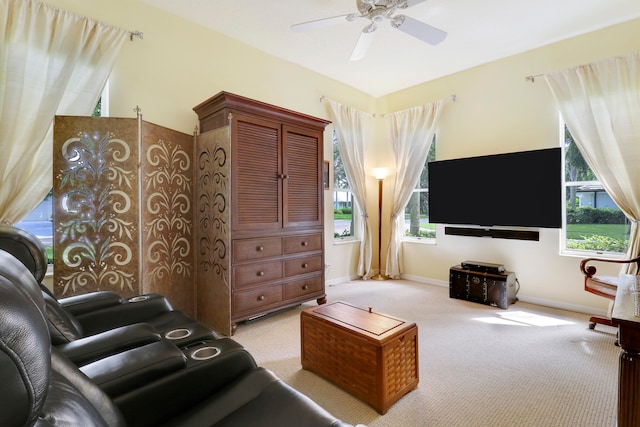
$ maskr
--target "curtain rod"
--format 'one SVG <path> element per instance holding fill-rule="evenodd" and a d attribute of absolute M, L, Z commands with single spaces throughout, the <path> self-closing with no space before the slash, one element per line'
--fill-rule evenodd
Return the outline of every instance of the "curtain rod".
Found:
<path fill-rule="evenodd" d="M 452 102 L 456 102 L 457 96 L 456 94 L 453 94 L 448 97 Z M 389 113 L 380 114 L 376 113 L 374 113 L 370 115 L 374 117 L 375 117 L 379 115 L 384 118 L 387 114 L 391 114 Z M 321 103 L 327 99 L 326 96 L 322 95 L 319 100 L 320 104 Z"/>
<path fill-rule="evenodd" d="M 455 103 L 457 95 L 455 94 L 453 94 L 448 97 Z M 326 96 L 322 95 L 319 100 L 320 104 L 321 103 L 326 100 Z"/>
<path fill-rule="evenodd" d="M 632 51 L 632 52 L 625 54 L 607 58 L 592 62 L 583 64 L 573 67 L 566 68 L 569 70 L 572 69 L 576 69 L 580 67 L 589 66 L 595 64 L 601 63 L 605 61 L 608 61 L 615 58 L 623 58 L 627 57 L 631 55 L 640 54 L 640 51 Z M 532 75 L 525 76 L 525 80 L 530 81 L 528 82 L 535 83 L 536 78 L 544 76 L 549 73 L 544 73 L 540 74 Z"/>
<path fill-rule="evenodd" d="M 103 25 L 112 27 L 119 28 L 101 21 L 82 15 L 78 13 L 74 12 L 48 4 L 44 3 L 40 1 L 36 0 L 36 3 L 38 3 L 44 7 L 52 10 L 58 12 L 75 16 L 82 19 L 86 19 Z M 131 42 L 136 38 L 143 39 L 143 32 L 136 30 L 132 31 L 128 31 Z"/>

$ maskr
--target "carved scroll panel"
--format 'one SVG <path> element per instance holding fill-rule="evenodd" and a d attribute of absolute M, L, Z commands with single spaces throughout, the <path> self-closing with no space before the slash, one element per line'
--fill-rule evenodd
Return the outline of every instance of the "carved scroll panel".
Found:
<path fill-rule="evenodd" d="M 57 116 L 54 129 L 54 294 L 60 298 L 100 290 L 114 291 L 126 297 L 154 291 L 166 295 L 175 307 L 193 315 L 194 309 L 194 284 L 193 217 L 191 203 L 193 190 L 192 167 L 193 137 L 136 119 Z"/>
<path fill-rule="evenodd" d="M 197 263 L 198 267 L 197 284 L 198 294 L 197 311 L 199 320 L 218 331 L 231 336 L 230 324 L 231 314 L 231 295 L 229 286 L 231 269 L 230 238 L 231 183 L 230 168 L 230 131 L 228 126 L 216 130 L 203 133 L 198 137 L 196 149 L 196 193 L 195 220 L 197 231 Z"/>

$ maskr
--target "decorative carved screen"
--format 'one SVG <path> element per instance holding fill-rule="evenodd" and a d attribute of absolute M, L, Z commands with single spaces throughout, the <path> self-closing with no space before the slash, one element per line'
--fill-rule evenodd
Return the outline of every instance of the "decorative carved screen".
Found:
<path fill-rule="evenodd" d="M 155 292 L 165 295 L 174 307 L 194 316 L 194 285 L 193 214 L 192 210 L 194 137 L 137 119 L 57 116 L 54 128 L 54 292 L 56 296 L 65 297 L 100 290 L 114 291 L 124 296 Z"/>
<path fill-rule="evenodd" d="M 231 316 L 231 293 L 229 288 L 231 271 L 230 224 L 231 177 L 230 170 L 230 130 L 227 126 L 216 130 L 203 133 L 198 138 L 196 146 L 196 194 L 195 219 L 198 236 L 197 245 L 197 262 L 198 266 L 197 283 L 198 292 L 197 311 L 200 320 L 226 334 L 230 334 L 229 328 Z M 225 286 L 210 286 L 211 283 L 221 283 Z"/>

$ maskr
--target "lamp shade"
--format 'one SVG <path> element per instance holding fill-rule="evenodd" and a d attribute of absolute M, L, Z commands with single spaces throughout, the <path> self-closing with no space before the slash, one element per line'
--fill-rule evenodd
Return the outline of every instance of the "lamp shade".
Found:
<path fill-rule="evenodd" d="M 388 174 L 388 172 L 387 168 L 374 168 L 373 170 L 373 174 L 376 179 L 381 180 L 385 178 Z"/>

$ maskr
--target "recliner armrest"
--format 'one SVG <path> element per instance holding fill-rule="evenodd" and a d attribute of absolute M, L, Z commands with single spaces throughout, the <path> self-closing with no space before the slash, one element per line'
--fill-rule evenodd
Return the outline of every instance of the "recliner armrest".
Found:
<path fill-rule="evenodd" d="M 84 365 L 105 357 L 127 350 L 161 340 L 161 335 L 150 325 L 141 323 L 121 327 L 94 335 L 82 338 L 57 346 L 75 365 Z"/>
<path fill-rule="evenodd" d="M 171 373 L 178 372 L 186 366 L 186 359 L 183 353 L 175 346 L 165 341 L 158 341 L 104 358 L 81 367 L 80 370 L 99 386 L 103 391 L 112 397 L 131 391 L 170 375 Z"/>
<path fill-rule="evenodd" d="M 240 344 L 229 338 L 222 338 L 212 341 L 204 341 L 182 350 L 187 358 L 187 365 L 184 369 L 163 377 L 154 383 L 150 383 L 114 398 L 114 402 L 123 414 L 129 425 L 161 425 L 168 419 L 189 410 L 195 405 L 211 396 L 248 372 L 254 370 L 257 366 L 255 360 Z M 219 349 L 220 353 L 208 360 L 194 360 L 191 355 L 198 354 L 203 349 L 212 347 Z M 153 408 L 153 410 L 141 411 L 140 408 Z"/>
<path fill-rule="evenodd" d="M 137 323 L 143 323 L 153 318 L 164 314 L 173 311 L 173 308 L 167 299 L 161 295 L 157 294 L 147 294 L 147 295 L 123 299 L 121 303 L 111 306 L 86 312 L 81 314 L 75 314 L 75 318 L 80 324 L 86 334 L 93 334 L 117 327 Z"/>
<path fill-rule="evenodd" d="M 58 299 L 58 302 L 69 312 L 74 315 L 81 314 L 121 304 L 123 299 L 116 293 L 108 291 L 98 291 L 85 294 Z"/>
<path fill-rule="evenodd" d="M 239 427 L 256 424 L 257 419 L 262 420 L 261 425 L 266 426 L 354 427 L 338 419 L 307 396 L 286 384 L 272 372 L 264 368 L 256 368 L 232 383 L 221 392 L 210 396 L 198 406 L 196 410 L 186 411 L 163 425 L 175 427 L 189 425 L 222 425 L 230 427 Z"/>

